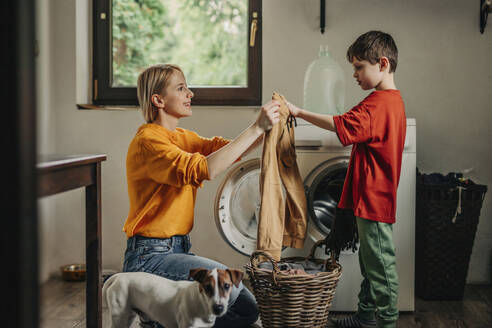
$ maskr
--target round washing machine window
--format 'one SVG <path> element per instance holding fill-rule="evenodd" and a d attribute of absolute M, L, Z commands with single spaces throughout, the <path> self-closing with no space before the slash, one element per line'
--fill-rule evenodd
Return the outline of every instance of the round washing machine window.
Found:
<path fill-rule="evenodd" d="M 251 255 L 256 249 L 257 231 L 259 212 L 261 202 L 259 190 L 259 181 L 261 169 L 261 163 L 259 157 L 234 166 L 227 174 L 218 189 L 215 201 L 215 219 L 217 227 L 225 241 L 237 251 L 247 256 Z M 340 157 L 323 162 L 310 172 L 304 182 L 306 193 L 308 212 L 312 224 L 308 224 L 308 234 L 314 241 L 323 240 L 330 231 L 334 220 L 336 207 L 340 198 L 349 161 L 348 157 Z"/>
<path fill-rule="evenodd" d="M 260 166 L 260 159 L 256 158 L 237 165 L 232 168 L 224 179 L 218 189 L 215 202 L 215 219 L 217 227 L 222 236 L 234 249 L 243 254 L 249 256 L 255 251 L 256 247 L 257 231 L 260 202 L 259 181 L 261 169 Z"/>
<path fill-rule="evenodd" d="M 308 212 L 310 220 L 313 224 L 309 224 L 309 234 L 313 240 L 317 241 L 325 238 L 330 231 L 334 221 L 336 208 L 339 202 L 348 166 L 349 159 L 345 157 L 341 157 L 328 160 L 322 163 L 312 170 L 305 180 L 304 185 L 305 183 Z"/>

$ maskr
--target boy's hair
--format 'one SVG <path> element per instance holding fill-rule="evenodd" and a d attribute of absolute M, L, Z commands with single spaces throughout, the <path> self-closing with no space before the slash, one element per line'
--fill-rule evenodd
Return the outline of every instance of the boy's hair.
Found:
<path fill-rule="evenodd" d="M 390 74 L 396 70 L 398 59 L 398 49 L 391 35 L 380 31 L 370 31 L 358 37 L 356 41 L 351 45 L 347 51 L 347 58 L 349 62 L 352 62 L 354 57 L 360 60 L 366 60 L 373 64 L 377 64 L 382 56 L 387 57 L 390 63 Z"/>
<path fill-rule="evenodd" d="M 137 91 L 138 99 L 144 118 L 148 124 L 156 119 L 157 113 L 154 108 L 151 98 L 153 94 L 161 94 L 166 88 L 173 73 L 178 72 L 184 75 L 180 67 L 170 64 L 162 64 L 149 67 L 138 76 Z"/>

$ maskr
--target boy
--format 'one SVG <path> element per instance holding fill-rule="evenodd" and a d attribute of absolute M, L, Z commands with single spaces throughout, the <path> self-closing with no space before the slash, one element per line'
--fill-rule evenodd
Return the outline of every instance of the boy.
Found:
<path fill-rule="evenodd" d="M 396 193 L 399 181 L 406 130 L 406 120 L 404 106 L 401 96 L 394 83 L 394 74 L 397 64 L 397 48 L 391 35 L 378 31 L 370 31 L 360 36 L 348 49 L 347 58 L 354 68 L 354 77 L 363 90 L 376 89 L 360 103 L 345 114 L 337 116 L 326 115 L 309 112 L 288 103 L 291 114 L 328 130 L 336 132 L 339 139 L 344 146 L 353 145 L 348 169 L 338 207 L 353 210 L 357 223 L 360 244 L 359 255 L 360 268 L 363 278 L 359 295 L 358 312 L 352 316 L 334 321 L 335 327 L 395 327 L 398 316 L 397 302 L 398 294 L 398 280 L 394 245 L 392 237 L 392 225 L 395 221 L 396 205 Z"/>

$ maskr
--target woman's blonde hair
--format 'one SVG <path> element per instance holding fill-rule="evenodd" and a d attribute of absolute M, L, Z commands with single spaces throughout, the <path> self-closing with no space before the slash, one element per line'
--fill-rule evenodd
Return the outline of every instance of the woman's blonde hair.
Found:
<path fill-rule="evenodd" d="M 171 77 L 174 72 L 179 72 L 184 75 L 180 67 L 170 64 L 160 64 L 149 67 L 138 76 L 137 93 L 139 103 L 143 116 L 147 123 L 153 122 L 157 116 L 157 112 L 155 109 L 151 99 L 153 94 L 160 94 L 165 90 L 169 83 Z"/>

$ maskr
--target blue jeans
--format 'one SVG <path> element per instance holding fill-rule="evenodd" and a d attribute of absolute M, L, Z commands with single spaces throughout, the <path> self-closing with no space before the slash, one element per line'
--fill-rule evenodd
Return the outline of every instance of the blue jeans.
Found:
<path fill-rule="evenodd" d="M 174 280 L 190 280 L 189 275 L 190 269 L 202 267 L 210 270 L 214 268 L 226 269 L 226 266 L 213 260 L 198 256 L 190 252 L 191 244 L 188 234 L 164 239 L 135 236 L 128 239 L 123 268 L 123 272 L 134 272 L 141 271 L 156 274 L 163 277 Z M 234 285 L 229 300 L 228 311 L 224 316 L 217 318 L 214 327 L 248 327 L 258 319 L 258 308 L 254 297 L 248 289 L 241 283 L 237 289 Z M 154 327 L 162 327 L 160 324 L 153 323 Z"/>

